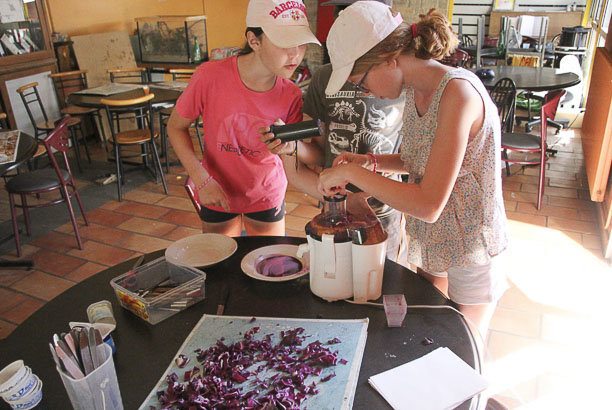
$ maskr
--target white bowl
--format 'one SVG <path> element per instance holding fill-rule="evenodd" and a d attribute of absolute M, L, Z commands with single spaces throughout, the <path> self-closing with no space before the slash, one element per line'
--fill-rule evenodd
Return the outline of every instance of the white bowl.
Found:
<path fill-rule="evenodd" d="M 24 365 L 23 360 L 18 360 L 10 364 L 0 371 L 0 396 L 4 397 L 22 381 L 22 379 L 26 377 L 28 371 Z"/>
<path fill-rule="evenodd" d="M 166 260 L 171 263 L 178 265 L 187 266 L 196 268 L 209 266 L 226 259 L 232 255 L 237 249 L 237 242 L 232 238 L 226 235 L 210 233 L 198 234 L 183 238 L 175 242 L 168 247 L 165 253 Z"/>

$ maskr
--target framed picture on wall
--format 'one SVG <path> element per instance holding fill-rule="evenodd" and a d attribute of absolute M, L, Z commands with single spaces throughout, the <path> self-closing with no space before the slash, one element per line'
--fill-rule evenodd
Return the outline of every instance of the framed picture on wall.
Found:
<path fill-rule="evenodd" d="M 513 10 L 514 6 L 515 0 L 495 0 L 493 9 L 496 10 Z"/>

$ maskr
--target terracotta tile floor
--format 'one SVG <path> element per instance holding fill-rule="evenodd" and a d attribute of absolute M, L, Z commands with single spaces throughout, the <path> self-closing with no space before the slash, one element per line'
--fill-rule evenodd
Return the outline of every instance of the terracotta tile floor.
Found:
<path fill-rule="evenodd" d="M 511 245 L 504 255 L 511 286 L 499 303 L 486 338 L 489 355 L 486 360 L 485 373 L 492 382 L 491 393 L 511 408 L 568 409 L 604 407 L 607 375 L 604 371 L 610 368 L 609 341 L 612 333 L 609 325 L 611 310 L 607 302 L 608 292 L 612 285 L 610 264 L 603 259 L 599 230 L 595 217 L 595 207 L 589 200 L 579 130 L 569 130 L 551 138 L 559 152 L 549 160 L 544 204 L 540 212 L 535 209 L 538 168 L 513 168 L 511 177 L 504 176 L 504 196 L 510 225 Z M 34 311 L 71 286 L 122 260 L 165 247 L 177 239 L 200 232 L 200 224 L 183 189 L 184 169 L 176 166 L 167 177 L 170 196 L 164 195 L 161 186 L 149 181 L 127 193 L 122 203 L 112 200 L 88 212 L 90 227 L 80 227 L 84 240 L 84 250 L 77 249 L 70 222 L 60 226 L 25 245 L 23 257 L 34 259 L 37 268 L 30 272 L 19 270 L 0 270 L 0 338 L 6 337 Z M 287 235 L 304 236 L 303 226 L 318 212 L 316 200 L 291 188 L 287 193 Z M 0 190 L 0 222 L 9 219 L 6 192 Z M 3 257 L 15 259 L 13 251 Z M 99 148 L 97 154 L 105 155 Z"/>

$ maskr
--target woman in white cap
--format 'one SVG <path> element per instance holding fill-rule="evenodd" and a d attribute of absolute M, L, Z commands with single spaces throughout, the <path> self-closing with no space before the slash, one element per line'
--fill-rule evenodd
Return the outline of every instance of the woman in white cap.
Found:
<path fill-rule="evenodd" d="M 325 195 L 343 191 L 346 184 L 350 183 L 406 214 L 409 240 L 409 262 L 425 270 L 424 276 L 449 296 L 478 328 L 484 338 L 497 301 L 508 287 L 497 257 L 507 246 L 506 219 L 501 187 L 500 126 L 497 111 L 481 81 L 469 71 L 443 65 L 437 61 L 454 50 L 458 43 L 447 19 L 433 9 L 416 23 L 408 24 L 388 7 L 373 1 L 359 1 L 342 12 L 330 30 L 327 41 L 333 70 L 326 92 L 333 95 L 348 78 L 358 90 L 383 98 L 397 98 L 405 89 L 406 93 L 400 154 L 390 155 L 362 155 L 344 153 L 334 160 L 334 167 L 320 174 L 319 189 Z M 408 173 L 408 184 L 391 180 L 376 174 L 372 170 Z"/>
<path fill-rule="evenodd" d="M 187 87 L 178 100 L 167 127 L 169 138 L 178 157 L 195 184 L 202 210 L 200 216 L 204 232 L 221 233 L 232 236 L 240 236 L 243 223 L 248 235 L 284 235 L 284 198 L 287 182 L 280 159 L 268 151 L 260 140 L 258 129 L 273 123 L 279 118 L 287 124 L 302 121 L 302 106 L 301 91 L 289 79 L 303 59 L 307 42 L 319 44 L 309 28 L 305 7 L 302 1 L 250 0 L 247 12 L 246 47 L 240 55 L 202 64 L 194 74 Z M 200 115 L 204 120 L 204 152 L 201 162 L 196 155 L 189 134 L 189 127 Z"/>

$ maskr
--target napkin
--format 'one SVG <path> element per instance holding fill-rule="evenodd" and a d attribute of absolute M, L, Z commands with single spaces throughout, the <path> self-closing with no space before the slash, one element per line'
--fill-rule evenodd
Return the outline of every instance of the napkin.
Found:
<path fill-rule="evenodd" d="M 445 347 L 439 348 L 420 358 L 376 375 L 369 378 L 370 385 L 385 398 L 390 405 L 396 410 L 404 409 L 437 410 L 454 408 L 473 396 L 481 392 L 488 387 L 487 381 L 472 368 L 449 349 Z"/>

